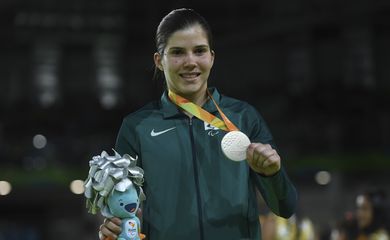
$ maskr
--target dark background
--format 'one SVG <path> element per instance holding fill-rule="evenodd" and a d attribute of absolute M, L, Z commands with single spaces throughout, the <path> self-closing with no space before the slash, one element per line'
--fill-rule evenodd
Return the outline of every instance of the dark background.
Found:
<path fill-rule="evenodd" d="M 153 80 L 154 32 L 161 18 L 174 8 L 183 7 L 194 8 L 206 18 L 214 31 L 216 60 L 209 82 L 209 86 L 217 86 L 221 93 L 250 102 L 261 112 L 272 131 L 288 172 L 298 189 L 300 200 L 297 216 L 311 218 L 319 234 L 344 216 L 344 212 L 353 210 L 354 198 L 358 192 L 368 188 L 383 188 L 388 194 L 389 186 L 388 170 L 390 163 L 390 80 L 390 2 L 385 0 L 292 0 L 186 1 L 69 0 L 65 1 L 35 0 L 0 0 L 0 181 L 8 181 L 13 186 L 10 194 L 0 197 L 0 239 L 97 239 L 97 228 L 102 219 L 89 215 L 84 207 L 84 196 L 70 193 L 69 184 L 76 179 L 86 180 L 89 159 L 103 150 L 111 151 L 123 117 L 150 101 L 159 97 L 162 91 L 162 84 Z M 328 185 L 317 184 L 314 178 L 319 171 L 327 171 L 332 178 Z M 33 147 L 33 137 L 42 134 L 48 142 L 43 148 Z"/>

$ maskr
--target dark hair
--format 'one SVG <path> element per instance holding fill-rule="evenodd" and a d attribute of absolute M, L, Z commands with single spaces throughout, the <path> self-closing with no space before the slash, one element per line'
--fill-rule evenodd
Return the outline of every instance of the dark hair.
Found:
<path fill-rule="evenodd" d="M 211 29 L 206 20 L 199 14 L 192 9 L 180 8 L 181 9 L 176 9 L 167 14 L 161 21 L 157 28 L 155 39 L 156 49 L 159 54 L 163 55 L 165 48 L 170 37 L 175 31 L 181 30 L 194 25 L 199 24 L 205 32 L 207 36 L 208 43 L 211 50 L 213 47 L 213 39 Z M 154 78 L 158 79 L 159 74 L 159 70 L 155 66 Z"/>
<path fill-rule="evenodd" d="M 370 189 L 363 192 L 357 196 L 362 196 L 366 198 L 371 204 L 373 213 L 373 217 L 372 221 L 369 226 L 368 226 L 363 229 L 359 229 L 357 225 L 356 219 L 349 229 L 349 239 L 356 239 L 359 233 L 364 233 L 368 235 L 373 233 L 378 230 L 382 228 L 388 230 L 388 211 L 386 203 L 386 194 L 383 190 L 379 189 L 373 189 L 375 190 Z"/>
<path fill-rule="evenodd" d="M 156 44 L 156 48 L 158 53 L 162 54 L 165 49 L 167 43 L 170 36 L 175 32 L 197 24 L 199 24 L 205 32 L 207 36 L 208 42 L 211 49 L 212 49 L 212 35 L 211 30 L 206 20 L 199 14 L 192 9 L 183 8 L 177 9 L 172 11 L 163 18 L 160 23 L 157 29 L 155 38 Z"/>

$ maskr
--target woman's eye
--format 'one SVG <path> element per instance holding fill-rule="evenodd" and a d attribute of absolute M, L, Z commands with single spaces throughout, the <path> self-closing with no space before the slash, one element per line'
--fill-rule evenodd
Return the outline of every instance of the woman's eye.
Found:
<path fill-rule="evenodd" d="M 207 49 L 203 48 L 198 48 L 200 49 L 195 49 L 194 53 L 198 55 L 201 55 L 207 52 Z"/>
<path fill-rule="evenodd" d="M 177 56 L 182 55 L 185 53 L 181 50 L 172 50 L 171 53 L 171 55 Z"/>
<path fill-rule="evenodd" d="M 120 202 L 120 206 L 123 206 L 125 204 L 121 203 Z"/>

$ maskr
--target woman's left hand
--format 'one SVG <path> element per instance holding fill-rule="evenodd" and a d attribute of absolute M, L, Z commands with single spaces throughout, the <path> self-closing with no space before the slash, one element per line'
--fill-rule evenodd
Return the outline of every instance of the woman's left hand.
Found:
<path fill-rule="evenodd" d="M 266 176 L 270 176 L 276 173 L 280 170 L 281 166 L 281 159 L 279 155 L 276 150 L 272 148 L 270 144 L 255 143 L 251 143 L 247 150 L 247 160 L 249 165 L 254 171 L 258 173 Z"/>

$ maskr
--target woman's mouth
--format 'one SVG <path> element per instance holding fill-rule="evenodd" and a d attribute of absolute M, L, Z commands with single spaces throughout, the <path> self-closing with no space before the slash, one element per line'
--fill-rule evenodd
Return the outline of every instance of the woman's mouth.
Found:
<path fill-rule="evenodd" d="M 192 72 L 194 73 L 183 73 L 179 74 L 181 78 L 182 77 L 184 79 L 191 80 L 196 78 L 201 74 L 197 72 Z"/>

